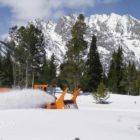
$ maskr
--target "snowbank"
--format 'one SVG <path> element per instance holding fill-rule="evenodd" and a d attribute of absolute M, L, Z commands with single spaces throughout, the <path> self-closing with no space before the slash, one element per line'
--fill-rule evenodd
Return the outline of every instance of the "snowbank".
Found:
<path fill-rule="evenodd" d="M 14 90 L 7 92 L 0 93 L 0 109 L 11 109 L 28 108 L 40 108 L 49 103 L 54 102 L 54 97 L 50 95 L 43 91 L 39 90 L 27 89 L 23 89 L 25 90 Z"/>

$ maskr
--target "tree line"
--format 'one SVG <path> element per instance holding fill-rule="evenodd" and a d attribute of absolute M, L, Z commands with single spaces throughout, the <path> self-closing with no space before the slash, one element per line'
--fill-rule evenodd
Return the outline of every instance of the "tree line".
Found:
<path fill-rule="evenodd" d="M 18 27 L 16 26 L 11 28 L 9 32 L 10 37 L 10 41 L 6 41 L 12 51 L 7 50 L 4 56 L 0 50 L 0 86 L 12 86 L 24 88 L 32 87 L 34 83 L 45 84 L 55 84 L 63 88 L 67 86 L 72 90 L 76 89 L 77 87 L 81 87 L 83 91 L 96 92 L 99 84 L 103 84 L 109 92 L 110 91 L 121 94 L 139 95 L 140 91 L 140 71 L 136 67 L 134 62 L 128 62 L 128 65 L 124 61 L 123 51 L 120 45 L 118 48 L 118 50 L 113 52 L 112 57 L 110 62 L 109 71 L 106 73 L 103 68 L 98 51 L 97 44 L 97 39 L 94 34 L 91 39 L 91 43 L 88 52 L 88 44 L 85 38 L 86 30 L 87 28 L 84 20 L 84 15 L 80 14 L 78 17 L 77 21 L 72 28 L 71 33 L 71 38 L 66 44 L 67 50 L 63 62 L 59 67 L 56 60 L 56 56 L 53 54 L 49 60 L 46 56 L 45 47 L 45 42 L 43 34 L 41 30 L 40 30 L 32 24 L 28 24 L 25 28 L 24 26 Z"/>
<path fill-rule="evenodd" d="M 37 28 L 32 24 L 30 24 L 26 27 L 23 26 L 19 28 L 16 26 L 11 28 L 9 33 L 10 37 L 10 41 L 6 42 L 6 45 L 7 43 L 9 48 L 7 51 L 7 48 L 4 56 L 0 58 L 0 85 L 3 86 L 7 86 L 11 87 L 11 86 L 24 88 L 32 87 L 34 83 L 51 83 L 53 78 L 55 78 L 56 74 L 55 58 L 54 54 L 52 55 L 50 60 L 46 60 L 45 43 L 43 33 Z M 9 51 L 9 49 L 11 50 L 13 51 Z"/>

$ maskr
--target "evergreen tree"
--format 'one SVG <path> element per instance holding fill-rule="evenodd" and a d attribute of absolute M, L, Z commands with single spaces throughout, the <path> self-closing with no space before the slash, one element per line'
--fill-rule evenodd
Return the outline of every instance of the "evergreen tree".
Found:
<path fill-rule="evenodd" d="M 104 69 L 103 71 L 102 82 L 103 82 L 106 87 L 107 85 L 107 77 Z"/>
<path fill-rule="evenodd" d="M 41 74 L 38 80 L 38 82 L 41 84 L 45 84 L 43 83 L 49 84 L 50 78 L 50 71 L 49 60 L 45 59 L 45 61 L 43 65 Z"/>
<path fill-rule="evenodd" d="M 44 37 L 41 31 L 33 25 L 31 24 L 30 23 L 27 27 L 23 27 L 23 26 L 18 29 L 15 30 L 16 34 L 14 37 L 16 36 L 16 40 L 18 43 L 18 44 L 15 50 L 15 56 L 14 56 L 18 65 L 22 71 L 23 72 L 20 72 L 23 77 L 22 81 L 24 81 L 26 87 L 33 85 L 34 81 L 37 82 L 41 73 L 42 67 L 43 67 L 45 52 L 44 41 Z"/>
<path fill-rule="evenodd" d="M 50 81 L 49 81 L 51 84 L 55 84 L 56 82 L 56 67 L 55 56 L 56 55 L 52 54 L 50 62 Z"/>
<path fill-rule="evenodd" d="M 96 44 L 96 36 L 93 35 L 91 44 L 88 56 L 87 65 L 87 76 L 88 80 L 87 82 L 87 86 L 90 91 L 96 91 L 98 86 L 102 79 L 103 70 L 102 69 L 102 64 L 101 64 L 99 55 Z"/>
<path fill-rule="evenodd" d="M 76 87 L 80 85 L 80 81 L 84 67 L 84 64 L 83 57 L 86 51 L 87 47 L 87 43 L 84 39 L 84 35 L 86 30 L 86 25 L 84 21 L 84 16 L 81 14 L 80 14 L 77 21 L 73 27 L 71 32 L 72 36 L 71 40 L 68 41 L 67 45 L 66 45 L 68 49 L 66 53 L 66 63 L 65 61 L 62 69 L 59 77 L 59 81 L 61 78 L 61 80 L 65 78 L 68 86 L 73 89 L 78 88 Z M 64 76 L 66 77 L 63 77 Z"/>
<path fill-rule="evenodd" d="M 135 85 L 136 83 L 136 87 L 137 95 L 139 95 L 140 97 L 140 75 L 139 75 L 136 80 Z"/>
<path fill-rule="evenodd" d="M 60 87 L 63 88 L 67 86 L 71 88 L 71 90 L 73 90 L 77 88 L 77 83 L 76 79 L 77 81 L 76 76 L 76 72 L 79 72 L 75 70 L 78 70 L 76 65 L 68 63 L 69 62 L 64 62 L 66 63 L 61 64 L 60 69 L 60 73 L 58 78 L 58 82 Z"/>
<path fill-rule="evenodd" d="M 114 52 L 112 55 L 112 59 L 110 65 L 108 76 L 108 86 L 111 91 L 120 93 L 124 93 L 125 91 L 124 82 L 124 78 L 125 66 L 123 62 L 123 54 L 122 49 L 123 48 L 119 47 L 117 52 Z"/>
<path fill-rule="evenodd" d="M 46 83 L 50 85 L 55 84 L 56 84 L 56 70 L 57 66 L 55 56 L 53 53 L 50 60 L 45 60 L 45 62 L 44 62 L 41 74 L 39 78 L 39 82 L 42 83 Z"/>
<path fill-rule="evenodd" d="M 3 86 L 11 87 L 13 84 L 13 68 L 12 70 L 13 66 L 12 60 L 10 54 L 10 53 L 11 52 L 7 51 L 5 56 L 3 58 L 1 62 L 1 67 L 0 78 L 0 82 L 1 80 L 0 84 Z"/>
<path fill-rule="evenodd" d="M 97 103 L 99 103 L 104 104 L 109 102 L 105 101 L 110 97 L 108 94 L 108 92 L 106 92 L 106 88 L 103 82 L 102 82 L 98 85 L 97 92 L 93 94 L 93 96 Z"/>
<path fill-rule="evenodd" d="M 135 94 L 136 90 L 135 92 L 135 83 L 137 79 L 137 74 L 138 76 L 137 72 L 138 73 L 136 69 L 135 63 L 134 62 L 130 62 L 129 60 L 129 63 L 127 67 L 126 76 L 127 77 L 126 80 L 126 87 L 128 95 L 132 95 Z"/>
<path fill-rule="evenodd" d="M 13 52 L 13 48 L 14 46 L 12 41 L 1 41 L 0 51 L 0 85 L 5 86 L 11 87 L 13 84 L 13 58 L 12 54 Z M 3 55 L 1 55 L 2 52 Z M 1 49 L 2 48 L 4 49 Z"/>
<path fill-rule="evenodd" d="M 113 91 L 117 91 L 117 80 L 116 67 L 116 53 L 115 51 L 112 55 L 112 59 L 110 63 L 110 66 L 108 76 L 108 84 L 109 90 Z"/>

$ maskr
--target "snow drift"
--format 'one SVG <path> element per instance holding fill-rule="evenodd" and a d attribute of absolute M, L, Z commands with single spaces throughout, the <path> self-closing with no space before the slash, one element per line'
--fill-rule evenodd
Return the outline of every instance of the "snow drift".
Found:
<path fill-rule="evenodd" d="M 14 109 L 25 108 L 23 109 L 28 108 L 41 108 L 47 104 L 50 103 L 54 102 L 54 97 L 48 94 L 43 91 L 39 90 L 28 89 L 24 89 L 22 90 L 14 90 L 7 92 L 1 93 L 0 96 L 0 109 Z"/>

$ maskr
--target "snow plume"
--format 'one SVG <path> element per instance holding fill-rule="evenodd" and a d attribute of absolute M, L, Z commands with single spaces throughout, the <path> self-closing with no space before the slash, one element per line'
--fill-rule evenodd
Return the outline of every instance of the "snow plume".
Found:
<path fill-rule="evenodd" d="M 52 97 L 52 96 L 48 94 L 43 91 L 39 90 L 27 89 L 23 89 L 25 90 L 13 90 L 8 92 L 0 93 L 0 109 L 15 109 L 24 108 L 22 109 L 29 108 L 40 108 L 46 105 L 46 104 L 54 102 L 54 97 Z"/>

